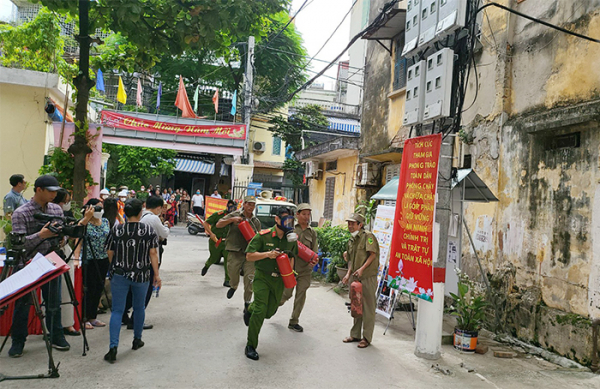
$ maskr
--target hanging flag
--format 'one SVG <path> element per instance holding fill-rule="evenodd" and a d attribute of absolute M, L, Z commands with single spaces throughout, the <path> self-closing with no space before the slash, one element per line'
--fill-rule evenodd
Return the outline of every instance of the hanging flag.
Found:
<path fill-rule="evenodd" d="M 215 113 L 218 113 L 218 98 L 219 100 L 218 92 L 218 88 L 217 88 L 214 95 L 213 96 L 212 100 L 215 107 Z"/>
<path fill-rule="evenodd" d="M 119 77 L 118 90 L 117 97 L 117 101 L 123 103 L 121 104 L 126 104 L 127 96 L 127 94 L 126 94 L 123 82 L 120 76 Z"/>
<path fill-rule="evenodd" d="M 162 93 L 162 82 L 159 82 L 158 90 L 157 95 L 157 100 L 156 109 L 158 110 L 160 106 L 160 102 Z"/>
<path fill-rule="evenodd" d="M 96 85 L 96 90 L 104 92 L 105 90 L 103 76 L 103 74 L 101 70 L 99 68 L 97 72 Z"/>
<path fill-rule="evenodd" d="M 195 118 L 197 117 L 194 112 L 189 101 L 183 80 L 181 76 L 180 78 L 179 86 L 176 99 L 175 104 L 182 112 L 182 117 L 187 118 Z"/>
<path fill-rule="evenodd" d="M 142 107 L 143 105 L 143 90 L 141 80 L 142 79 L 138 78 L 137 93 L 136 98 L 136 102 L 138 107 Z"/>
<path fill-rule="evenodd" d="M 236 115 L 237 99 L 237 89 L 234 93 L 232 98 L 232 102 L 231 115 L 234 116 Z"/>

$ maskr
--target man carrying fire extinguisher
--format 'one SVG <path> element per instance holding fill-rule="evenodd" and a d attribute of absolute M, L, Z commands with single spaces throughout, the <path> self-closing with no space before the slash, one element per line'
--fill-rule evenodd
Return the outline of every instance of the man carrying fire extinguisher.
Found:
<path fill-rule="evenodd" d="M 292 277 L 291 281 L 295 284 L 294 275 L 292 271 L 294 258 L 298 255 L 297 235 L 294 231 L 294 216 L 292 211 L 284 206 L 276 210 L 275 219 L 276 225 L 270 229 L 263 230 L 252 239 L 246 250 L 246 259 L 255 264 L 255 272 L 253 284 L 254 300 L 244 313 L 244 321 L 248 328 L 247 344 L 245 350 L 245 354 L 249 359 L 258 360 L 259 356 L 256 351 L 259 333 L 265 319 L 271 318 L 277 311 L 284 289 L 284 277 Z M 289 264 L 287 257 L 284 253 L 291 256 Z"/>
<path fill-rule="evenodd" d="M 348 229 L 352 236 L 348 243 L 347 251 L 343 254 L 348 263 L 348 271 L 342 282 L 346 284 L 358 281 L 362 284 L 362 316 L 354 318 L 354 324 L 350 332 L 350 336 L 343 339 L 343 343 L 359 342 L 358 348 L 367 348 L 371 343 L 374 329 L 376 309 L 376 300 L 379 247 L 376 237 L 370 232 L 364 229 L 364 225 L 365 219 L 361 214 L 354 213 L 347 219 Z"/>
<path fill-rule="evenodd" d="M 238 226 L 242 222 L 247 220 L 255 232 L 260 231 L 261 226 L 258 218 L 253 214 L 256 204 L 256 198 L 253 196 L 246 196 L 241 210 L 231 212 L 216 223 L 216 228 L 223 228 L 230 225 L 226 240 L 226 249 L 228 253 L 227 264 L 228 272 L 230 279 L 230 288 L 227 292 L 227 298 L 231 299 L 238 287 L 240 278 L 240 270 L 243 269 L 244 275 L 244 296 L 245 308 L 248 306 L 252 298 L 252 278 L 254 274 L 254 268 L 253 264 L 246 261 L 245 251 L 248 244 Z"/>
<path fill-rule="evenodd" d="M 295 294 L 293 310 L 289 323 L 288 328 L 297 332 L 303 332 L 303 327 L 299 325 L 299 318 L 306 300 L 306 293 L 310 286 L 312 273 L 312 269 L 318 260 L 318 256 L 315 256 L 315 262 L 308 262 L 301 260 L 295 261 L 295 270 L 297 273 L 297 285 L 295 288 Z M 295 227 L 295 231 L 298 236 L 298 241 L 300 242 L 316 253 L 318 252 L 318 242 L 316 232 L 310 227 L 311 213 L 311 207 L 308 203 L 303 203 L 298 205 L 296 217 L 298 222 Z M 291 298 L 294 291 L 294 288 L 285 288 L 283 295 L 281 305 Z"/>
<path fill-rule="evenodd" d="M 210 255 L 201 272 L 201 276 L 205 276 L 211 266 L 220 261 L 221 257 L 224 259 L 225 275 L 223 286 L 230 287 L 228 269 L 227 270 L 228 257 L 228 253 L 225 249 L 227 236 L 229 231 L 229 226 L 222 228 L 218 228 L 216 225 L 220 220 L 236 210 L 236 204 L 234 200 L 229 200 L 226 209 L 214 213 L 206 219 L 204 226 L 206 232 L 209 236 L 209 251 Z"/>

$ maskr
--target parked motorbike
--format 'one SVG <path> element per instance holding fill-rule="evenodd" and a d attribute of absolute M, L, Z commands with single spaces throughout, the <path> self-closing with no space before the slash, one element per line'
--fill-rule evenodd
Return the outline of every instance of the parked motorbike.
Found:
<path fill-rule="evenodd" d="M 195 214 L 188 212 L 187 217 L 187 226 L 186 226 L 189 234 L 193 235 L 197 235 L 199 233 L 204 233 L 205 229 L 203 224 L 199 218 Z"/>

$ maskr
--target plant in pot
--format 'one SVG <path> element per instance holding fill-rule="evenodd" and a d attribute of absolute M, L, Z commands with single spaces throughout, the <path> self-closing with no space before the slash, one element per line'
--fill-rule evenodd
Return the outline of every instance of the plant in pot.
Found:
<path fill-rule="evenodd" d="M 315 228 L 318 237 L 319 245 L 324 257 L 325 258 L 330 258 L 326 280 L 328 282 L 339 282 L 340 278 L 338 274 L 343 273 L 342 277 L 347 273 L 347 264 L 343 259 L 343 252 L 346 251 L 348 241 L 350 237 L 350 233 L 345 226 L 331 226 L 330 222 L 327 222 L 323 227 Z"/>
<path fill-rule="evenodd" d="M 478 337 L 478 332 L 482 325 L 485 314 L 485 309 L 488 304 L 484 299 L 483 292 L 478 289 L 476 284 L 464 273 L 457 270 L 458 278 L 458 295 L 450 292 L 450 296 L 455 300 L 450 310 L 451 315 L 456 317 L 457 321 L 454 333 L 454 347 L 459 350 L 465 352 L 474 352 L 477 345 Z"/>

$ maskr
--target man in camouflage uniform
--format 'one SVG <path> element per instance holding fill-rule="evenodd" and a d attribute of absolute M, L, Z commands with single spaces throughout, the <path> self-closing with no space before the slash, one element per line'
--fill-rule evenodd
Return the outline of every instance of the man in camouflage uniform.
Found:
<path fill-rule="evenodd" d="M 219 220 L 216 224 L 216 228 L 222 228 L 230 226 L 226 241 L 225 249 L 228 253 L 228 261 L 227 266 L 230 279 L 230 288 L 227 293 L 227 298 L 231 299 L 238 287 L 240 276 L 240 270 L 243 269 L 244 275 L 244 297 L 245 307 L 248 306 L 252 298 L 252 280 L 254 276 L 254 265 L 246 260 L 245 250 L 246 250 L 248 243 L 237 226 L 244 220 L 248 220 L 255 232 L 259 232 L 261 227 L 259 219 L 253 214 L 256 204 L 256 198 L 253 196 L 246 196 L 241 210 L 236 211 L 231 213 Z"/>
<path fill-rule="evenodd" d="M 203 268 L 201 274 L 205 276 L 210 266 L 219 262 L 222 257 L 224 259 L 225 277 L 223 286 L 228 287 L 230 286 L 227 265 L 228 252 L 225 250 L 226 240 L 229 230 L 229 226 L 218 228 L 216 225 L 218 221 L 236 210 L 236 204 L 233 200 L 229 200 L 227 204 L 227 208 L 218 212 L 213 213 L 210 217 L 207 218 L 204 225 L 206 232 L 209 236 L 209 249 L 210 255 Z"/>

